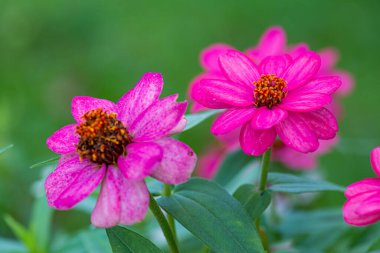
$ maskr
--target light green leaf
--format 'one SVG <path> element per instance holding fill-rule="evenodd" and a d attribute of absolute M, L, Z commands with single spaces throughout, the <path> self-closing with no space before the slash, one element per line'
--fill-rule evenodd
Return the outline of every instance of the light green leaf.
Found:
<path fill-rule="evenodd" d="M 121 227 L 117 226 L 106 230 L 113 253 L 162 253 L 162 251 L 149 240 L 142 236 L 126 228 Z"/>
<path fill-rule="evenodd" d="M 251 161 L 253 160 L 252 157 L 248 156 L 241 151 L 242 150 L 238 150 L 236 151 L 228 154 L 225 158 L 216 175 L 214 179 L 217 183 L 224 186 L 225 185 L 231 181 L 231 179 L 235 177 L 238 173 L 240 171 Z"/>
<path fill-rule="evenodd" d="M 271 195 L 269 191 L 265 191 L 262 193 L 256 191 L 256 187 L 253 185 L 249 184 L 245 184 L 245 185 L 240 186 L 233 195 L 236 199 L 240 202 L 247 212 L 248 215 L 253 219 L 259 218 L 269 205 L 271 201 Z"/>
<path fill-rule="evenodd" d="M 264 252 L 261 242 L 251 219 L 246 213 L 244 209 L 238 201 L 230 195 L 221 187 L 215 183 L 202 179 L 194 178 L 184 184 L 180 185 L 175 188 L 174 194 L 169 197 L 163 197 L 158 199 L 159 205 L 168 213 L 215 252 L 222 253 L 229 253 L 233 252 L 246 253 Z"/>
<path fill-rule="evenodd" d="M 51 163 L 59 160 L 60 156 L 56 156 L 56 157 L 51 158 L 41 162 L 31 165 L 30 168 L 34 168 L 48 164 L 50 164 Z"/>
<path fill-rule="evenodd" d="M 183 131 L 186 131 L 194 127 L 202 122 L 208 118 L 214 115 L 223 111 L 224 110 L 210 110 L 206 111 L 194 114 L 189 114 L 185 115 L 185 117 L 187 121 L 187 123 Z"/>
<path fill-rule="evenodd" d="M 322 181 L 318 180 L 318 181 L 303 177 L 284 173 L 268 173 L 268 181 L 270 185 L 269 189 L 276 192 L 302 193 L 308 192 L 331 191 L 344 191 L 345 188 L 332 183 L 326 181 Z"/>
<path fill-rule="evenodd" d="M 0 154 L 1 154 L 14 147 L 13 143 L 12 145 L 11 143 L 10 145 L 8 145 L 2 148 L 0 148 Z"/>
<path fill-rule="evenodd" d="M 27 251 L 23 244 L 17 241 L 4 238 L 0 238 L 0 245 L 1 253 L 27 253 Z"/>
<path fill-rule="evenodd" d="M 9 215 L 5 215 L 4 219 L 6 223 L 10 228 L 14 234 L 19 240 L 23 242 L 26 247 L 30 252 L 34 252 L 36 250 L 36 246 L 32 235 L 29 230 L 28 230 L 21 224 Z"/>

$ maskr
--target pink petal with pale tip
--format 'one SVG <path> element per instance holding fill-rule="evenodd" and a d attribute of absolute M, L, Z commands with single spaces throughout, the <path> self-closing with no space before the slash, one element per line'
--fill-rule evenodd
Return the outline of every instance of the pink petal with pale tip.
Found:
<path fill-rule="evenodd" d="M 245 107 L 253 104 L 253 84 L 251 88 L 238 84 L 233 83 L 229 81 L 212 79 L 204 79 L 199 83 L 194 86 L 193 94 L 193 98 L 199 103 L 206 107 L 214 109 L 219 109 L 235 107 Z"/>
<path fill-rule="evenodd" d="M 288 113 L 288 117 L 276 125 L 276 130 L 279 137 L 284 144 L 300 152 L 305 153 L 316 151 L 319 145 L 317 137 L 304 120 L 296 113 Z"/>
<path fill-rule="evenodd" d="M 70 160 L 67 160 L 57 167 L 57 169 L 48 176 L 45 182 L 45 188 L 47 196 L 48 205 L 63 210 L 71 208 L 79 202 L 91 194 L 100 183 L 105 173 L 105 167 L 88 161 L 80 161 L 78 155 Z"/>
<path fill-rule="evenodd" d="M 211 133 L 215 135 L 221 135 L 226 134 L 237 128 L 242 126 L 244 124 L 251 119 L 254 113 L 257 109 L 254 107 L 249 107 L 245 108 L 237 108 L 229 109 L 222 113 L 215 121 L 212 125 L 211 129 Z"/>
<path fill-rule="evenodd" d="M 380 147 L 376 147 L 378 148 L 373 149 L 371 153 L 370 158 L 371 164 L 376 175 L 380 177 Z"/>
<path fill-rule="evenodd" d="M 158 166 L 162 159 L 163 152 L 160 146 L 154 143 L 150 142 L 146 142 L 142 143 L 132 143 L 127 145 L 127 156 L 120 156 L 117 163 L 120 170 L 125 178 L 131 180 L 142 180 L 146 177 L 150 175 L 154 169 Z"/>
<path fill-rule="evenodd" d="M 186 126 L 187 122 L 187 120 L 184 116 L 175 127 L 171 130 L 170 131 L 168 134 L 168 135 L 172 135 L 177 134 L 182 132 Z"/>
<path fill-rule="evenodd" d="M 287 95 L 278 106 L 279 108 L 290 111 L 299 112 L 306 112 L 315 110 L 325 106 L 331 103 L 332 99 L 330 95 L 325 94 L 321 93 L 306 93 L 298 92 L 298 90 L 296 91 L 292 91 L 287 94 Z"/>
<path fill-rule="evenodd" d="M 123 225 L 130 225 L 141 221 L 145 218 L 149 205 L 149 192 L 145 183 L 143 180 L 139 181 L 133 180 L 128 180 L 121 176 L 120 175 L 121 180 L 120 191 L 120 200 L 121 206 L 120 221 L 119 223 Z"/>
<path fill-rule="evenodd" d="M 187 102 L 176 102 L 177 95 L 172 95 L 165 98 L 161 99 L 157 101 L 144 111 L 133 123 L 129 129 L 130 132 L 133 137 L 134 141 L 146 141 L 155 140 L 160 138 L 168 134 L 173 128 L 177 126 L 182 119 L 187 107 Z"/>
<path fill-rule="evenodd" d="M 67 154 L 75 151 L 76 149 L 76 145 L 78 142 L 79 138 L 75 132 L 76 130 L 76 125 L 74 124 L 70 124 L 60 129 L 48 138 L 46 142 L 49 149 L 56 153 L 61 154 Z"/>
<path fill-rule="evenodd" d="M 312 79 L 318 71 L 320 67 L 320 57 L 316 53 L 312 52 L 308 52 L 301 55 L 293 61 L 293 62 L 283 74 L 281 77 L 283 77 L 287 83 L 288 90 L 292 90 L 302 86 Z"/>
<path fill-rule="evenodd" d="M 268 150 L 272 146 L 274 142 L 276 137 L 276 133 L 273 128 L 264 130 L 257 130 L 252 128 L 250 121 L 242 127 L 240 135 L 240 144 L 242 149 L 246 154 L 254 156 L 258 156 L 262 154 Z"/>
<path fill-rule="evenodd" d="M 254 129 L 267 129 L 271 128 L 286 118 L 288 113 L 285 111 L 279 108 L 274 107 L 276 108 L 269 109 L 265 106 L 258 109 L 257 109 L 252 118 L 251 125 Z"/>
<path fill-rule="evenodd" d="M 281 76 L 287 68 L 288 68 L 292 61 L 292 58 L 288 55 L 283 55 L 279 56 L 269 56 L 263 59 L 259 66 L 261 73 L 266 74 L 274 74 L 277 76 Z"/>
<path fill-rule="evenodd" d="M 121 206 L 120 199 L 120 177 L 121 175 L 117 168 L 113 166 L 109 166 L 107 170 L 106 175 L 102 183 L 100 193 L 97 200 L 95 207 L 91 215 L 91 221 L 94 226 L 101 228 L 109 228 L 115 226 L 119 223 L 120 219 Z"/>
<path fill-rule="evenodd" d="M 336 76 L 325 76 L 323 77 L 319 77 L 312 80 L 312 81 L 297 89 L 292 91 L 293 92 L 305 94 L 310 93 L 321 93 L 331 95 L 341 87 L 342 83 L 340 77 Z"/>
<path fill-rule="evenodd" d="M 317 110 L 304 113 L 299 113 L 299 116 L 301 116 L 311 129 L 318 137 L 319 139 L 326 140 L 332 139 L 335 137 L 338 130 L 338 124 L 336 119 L 334 115 L 328 110 L 324 108 L 321 108 Z"/>
<path fill-rule="evenodd" d="M 221 73 L 221 71 L 219 65 L 219 56 L 229 50 L 233 50 L 234 48 L 226 44 L 219 43 L 221 44 L 214 44 L 205 49 L 201 52 L 200 59 L 201 64 L 205 70 L 214 73 Z"/>
<path fill-rule="evenodd" d="M 74 118 L 78 123 L 82 122 L 82 116 L 87 112 L 92 111 L 90 110 L 102 109 L 103 111 L 117 113 L 117 109 L 116 105 L 112 102 L 108 100 L 95 98 L 86 96 L 77 96 L 72 99 L 72 114 Z"/>
<path fill-rule="evenodd" d="M 345 191 L 345 196 L 348 198 L 354 197 L 354 196 L 369 192 L 380 192 L 380 178 L 368 178 L 354 183 L 348 186 Z"/>
<path fill-rule="evenodd" d="M 344 205 L 343 208 L 343 217 L 345 221 L 349 224 L 357 226 L 363 226 L 368 225 L 377 221 L 380 219 L 380 213 L 362 215 L 358 214 L 358 210 L 364 202 L 378 194 L 378 192 L 367 192 L 369 193 L 364 193 L 348 199 Z"/>
<path fill-rule="evenodd" d="M 321 59 L 321 66 L 320 71 L 328 71 L 334 68 L 339 57 L 339 55 L 335 48 L 327 48 L 320 50 L 318 53 Z"/>
<path fill-rule="evenodd" d="M 286 42 L 287 40 L 285 31 L 280 27 L 275 26 L 268 29 L 265 32 L 261 38 L 257 46 L 258 47 L 252 48 L 247 50 L 247 54 L 251 57 L 256 61 L 259 61 L 268 56 L 271 56 L 281 54 L 285 52 Z"/>
<path fill-rule="evenodd" d="M 252 83 L 260 78 L 260 74 L 255 64 L 246 56 L 242 53 L 238 51 L 234 50 L 230 50 L 219 57 L 220 66 L 224 73 L 227 78 L 233 82 L 244 85 L 248 88 L 252 87 L 253 85 Z"/>
<path fill-rule="evenodd" d="M 197 157 L 193 150 L 185 144 L 177 140 L 170 138 L 164 138 L 155 142 L 160 145 L 163 150 L 163 158 L 159 167 L 153 171 L 151 176 L 162 182 L 170 184 L 179 184 L 187 181 L 190 177 L 196 165 Z"/>
<path fill-rule="evenodd" d="M 133 123 L 135 119 L 151 105 L 158 100 L 162 90 L 163 86 L 163 79 L 161 73 L 145 73 L 138 82 L 134 88 L 129 91 L 124 95 L 120 99 L 117 104 L 118 110 L 118 119 L 121 120 L 124 125 L 128 127 Z"/>

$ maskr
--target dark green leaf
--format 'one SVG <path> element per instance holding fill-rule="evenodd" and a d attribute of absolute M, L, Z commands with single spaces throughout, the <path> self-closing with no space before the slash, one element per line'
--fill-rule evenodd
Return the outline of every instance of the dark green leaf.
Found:
<path fill-rule="evenodd" d="M 150 241 L 144 237 L 128 229 L 118 226 L 106 230 L 113 253 L 162 253 L 162 251 Z"/>
<path fill-rule="evenodd" d="M 14 145 L 12 144 L 9 145 L 2 148 L 0 148 L 0 154 L 1 154 L 12 148 Z"/>
<path fill-rule="evenodd" d="M 187 229 L 202 241 L 210 248 L 219 253 L 225 253 L 237 252 L 241 253 L 248 252 L 252 253 L 259 252 L 264 252 L 261 242 L 252 221 L 238 201 L 230 195 L 221 187 L 215 183 L 202 179 L 194 178 L 189 181 L 175 188 L 174 194 L 169 197 L 163 197 L 157 200 L 162 208 L 176 219 Z"/>
<path fill-rule="evenodd" d="M 302 193 L 307 192 L 331 191 L 344 191 L 345 188 L 329 182 L 323 181 L 318 180 L 318 181 L 303 177 L 293 175 L 284 173 L 269 173 L 268 177 L 268 181 L 270 185 L 269 189 L 276 192 Z"/>
<path fill-rule="evenodd" d="M 187 121 L 187 123 L 183 131 L 186 131 L 194 127 L 202 122 L 208 118 L 218 113 L 222 112 L 222 110 L 207 110 L 209 111 L 200 112 L 200 113 L 184 115 Z"/>
<path fill-rule="evenodd" d="M 214 181 L 221 185 L 226 185 L 229 181 L 230 183 L 231 179 L 251 161 L 253 160 L 252 157 L 248 156 L 241 151 L 242 150 L 238 150 L 236 151 L 228 154 L 225 158 L 222 164 L 219 169 Z"/>
<path fill-rule="evenodd" d="M 266 209 L 269 205 L 271 201 L 271 195 L 269 191 L 265 191 L 262 193 L 256 191 L 256 187 L 253 185 L 249 184 L 245 184 L 245 185 L 240 186 L 233 195 L 242 205 L 245 209 L 250 217 L 253 219 L 255 219 L 261 216 L 261 215 Z"/>

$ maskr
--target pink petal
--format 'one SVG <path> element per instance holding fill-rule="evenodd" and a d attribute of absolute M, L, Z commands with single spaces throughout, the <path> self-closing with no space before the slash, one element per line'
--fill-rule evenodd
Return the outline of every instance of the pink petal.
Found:
<path fill-rule="evenodd" d="M 258 156 L 262 154 L 270 148 L 274 142 L 276 137 L 276 133 L 273 128 L 264 130 L 257 130 L 252 128 L 250 121 L 243 126 L 240 135 L 240 144 L 242 149 L 246 154 L 254 156 Z"/>
<path fill-rule="evenodd" d="M 376 174 L 376 175 L 380 177 L 380 147 L 376 147 L 378 148 L 373 149 L 370 156 L 370 160 L 374 171 Z"/>
<path fill-rule="evenodd" d="M 133 180 L 141 180 L 150 175 L 153 170 L 158 166 L 163 156 L 163 152 L 160 146 L 154 143 L 150 142 L 143 143 L 132 143 L 127 145 L 127 156 L 120 156 L 118 160 L 118 166 L 120 170 L 126 179 Z"/>
<path fill-rule="evenodd" d="M 339 76 L 325 76 L 323 77 L 319 77 L 306 84 L 295 90 L 293 92 L 301 93 L 305 94 L 310 93 L 321 93 L 330 95 L 337 91 L 339 87 L 340 87 L 342 83 Z"/>
<path fill-rule="evenodd" d="M 181 121 L 186 110 L 187 102 L 176 102 L 177 95 L 172 95 L 157 101 L 148 108 L 139 116 L 138 116 L 129 129 L 133 137 L 134 141 L 145 141 L 154 140 L 166 135 Z"/>
<path fill-rule="evenodd" d="M 288 55 L 283 55 L 279 56 L 269 56 L 263 59 L 259 66 L 261 73 L 266 74 L 274 74 L 277 76 L 281 76 L 287 68 L 288 68 L 292 61 L 292 58 Z"/>
<path fill-rule="evenodd" d="M 60 164 L 55 171 L 48 176 L 45 182 L 45 188 L 49 205 L 58 209 L 69 209 L 92 193 L 102 180 L 105 172 L 105 167 L 88 161 L 80 161 L 78 156 Z"/>
<path fill-rule="evenodd" d="M 119 223 L 120 217 L 121 208 L 120 197 L 120 177 L 121 175 L 117 168 L 113 166 L 108 166 L 105 178 L 103 180 L 101 187 L 100 193 L 97 200 L 96 205 L 93 211 L 91 217 L 91 223 L 97 227 L 103 228 L 107 228 L 115 226 Z"/>
<path fill-rule="evenodd" d="M 272 158 L 274 161 L 278 161 L 282 163 L 288 167 L 288 168 L 296 170 L 310 170 L 316 168 L 317 164 L 317 159 L 318 155 L 317 152 L 311 153 L 306 154 L 298 152 L 286 146 L 278 147 L 277 148 L 275 143 L 272 153 Z"/>
<path fill-rule="evenodd" d="M 246 108 L 235 108 L 227 110 L 224 112 L 216 119 L 211 128 L 211 133 L 215 135 L 227 134 L 228 133 L 237 128 L 241 126 L 251 119 L 253 115 L 256 110 L 256 108 L 252 107 L 248 107 Z"/>
<path fill-rule="evenodd" d="M 221 67 L 227 78 L 233 82 L 243 85 L 249 88 L 253 86 L 253 82 L 259 80 L 260 76 L 259 72 L 255 64 L 246 56 L 242 53 L 235 50 L 231 50 L 226 53 L 222 54 L 219 58 L 220 67 Z"/>
<path fill-rule="evenodd" d="M 330 70 L 334 68 L 339 57 L 337 52 L 336 49 L 332 48 L 327 48 L 319 51 L 318 53 L 321 59 L 321 71 L 328 70 Z"/>
<path fill-rule="evenodd" d="M 220 148 L 215 148 L 217 149 L 211 149 L 199 159 L 199 165 L 197 171 L 197 175 L 200 177 L 208 179 L 212 179 L 215 175 L 220 167 L 224 159 L 225 154 L 225 150 Z"/>
<path fill-rule="evenodd" d="M 253 104 L 253 84 L 251 88 L 241 85 L 222 80 L 210 79 L 205 79 L 200 82 L 194 86 L 193 97 L 196 101 L 204 106 L 209 108 L 218 109 L 236 107 L 243 107 L 248 106 Z"/>
<path fill-rule="evenodd" d="M 163 79 L 161 73 L 145 73 L 141 78 L 134 88 L 129 91 L 124 95 L 120 99 L 117 104 L 119 114 L 118 117 L 126 127 L 130 126 L 139 115 L 143 112 L 151 105 L 158 100 L 162 90 L 163 86 Z"/>
<path fill-rule="evenodd" d="M 380 178 L 367 178 L 354 183 L 348 186 L 345 191 L 345 196 L 348 198 L 354 197 L 354 196 L 369 192 L 380 192 Z"/>
<path fill-rule="evenodd" d="M 78 142 L 78 137 L 75 133 L 76 129 L 76 125 L 74 124 L 70 124 L 60 129 L 48 138 L 46 142 L 48 147 L 54 152 L 60 154 L 67 154 L 75 151 L 76 149 L 76 145 Z"/>
<path fill-rule="evenodd" d="M 318 109 L 325 106 L 329 104 L 332 100 L 331 96 L 326 94 L 320 93 L 303 93 L 296 91 L 292 91 L 287 94 L 287 95 L 278 106 L 282 109 L 290 111 L 301 112 L 306 112 Z"/>
<path fill-rule="evenodd" d="M 288 117 L 277 125 L 276 126 L 276 130 L 279 137 L 284 144 L 300 152 L 305 153 L 316 151 L 319 145 L 317 137 L 304 120 L 298 114 L 294 113 L 288 113 Z"/>
<path fill-rule="evenodd" d="M 361 216 L 368 216 L 375 215 L 380 217 L 380 192 L 379 192 L 374 193 L 374 194 L 362 201 L 360 206 L 356 209 L 356 213 Z"/>
<path fill-rule="evenodd" d="M 321 108 L 317 110 L 299 114 L 309 126 L 313 132 L 317 135 L 319 139 L 327 140 L 331 139 L 335 137 L 338 130 L 338 124 L 336 119 L 334 115 L 328 110 L 324 108 Z"/>
<path fill-rule="evenodd" d="M 128 180 L 121 176 L 120 175 L 121 180 L 120 191 L 120 199 L 121 207 L 120 220 L 120 224 L 125 225 L 130 225 L 141 221 L 145 218 L 149 205 L 149 192 L 144 181 Z"/>
<path fill-rule="evenodd" d="M 223 145 L 223 146 L 230 151 L 232 151 L 240 148 L 239 138 L 240 134 L 241 128 L 236 128 L 227 134 L 221 135 L 216 136 L 216 137 Z"/>
<path fill-rule="evenodd" d="M 112 102 L 107 100 L 101 99 L 85 96 L 77 96 L 72 99 L 72 114 L 75 120 L 79 123 L 82 121 L 82 116 L 87 112 L 98 109 L 103 109 L 103 111 L 117 113 L 117 109 L 116 105 Z"/>
<path fill-rule="evenodd" d="M 339 70 L 341 71 L 335 71 L 331 73 L 334 75 L 335 75 L 339 76 L 342 82 L 342 84 L 337 91 L 337 94 L 341 96 L 346 96 L 350 94 L 352 92 L 354 84 L 354 80 L 350 73 L 343 71 Z"/>
<path fill-rule="evenodd" d="M 279 108 L 275 108 L 269 109 L 266 107 L 260 107 L 254 114 L 252 118 L 251 125 L 254 129 L 267 129 L 271 128 L 286 118 L 288 113 L 285 111 Z"/>
<path fill-rule="evenodd" d="M 348 199 L 346 203 L 344 204 L 343 209 L 343 217 L 345 221 L 349 224 L 357 226 L 361 226 L 368 225 L 377 221 L 380 219 L 380 213 L 362 215 L 358 214 L 358 210 L 363 204 L 363 202 L 368 201 L 368 199 L 372 198 L 376 193 L 371 192 L 367 193 L 364 193 Z"/>
<path fill-rule="evenodd" d="M 226 44 L 225 44 L 219 43 L 221 44 L 214 44 L 205 49 L 201 52 L 200 58 L 201 64 L 206 71 L 219 73 L 221 72 L 219 65 L 219 56 L 229 50 L 233 50 L 234 48 Z"/>
<path fill-rule="evenodd" d="M 163 150 L 163 157 L 161 163 L 159 167 L 153 171 L 152 176 L 158 180 L 170 184 L 177 184 L 185 182 L 189 179 L 195 167 L 197 159 L 196 155 L 190 147 L 183 143 L 177 140 L 170 138 L 164 138 L 155 142 L 160 145 Z"/>
<path fill-rule="evenodd" d="M 296 45 L 289 50 L 289 53 L 294 60 L 303 54 L 309 51 L 310 51 L 309 47 L 308 45 L 304 43 L 301 43 Z"/>
<path fill-rule="evenodd" d="M 308 52 L 301 55 L 293 61 L 293 62 L 289 67 L 284 73 L 282 77 L 287 81 L 288 91 L 299 87 L 305 84 L 309 81 L 315 76 L 318 71 L 320 67 L 320 57 L 316 53 L 312 52 Z"/>
<path fill-rule="evenodd" d="M 255 61 L 259 61 L 268 56 L 277 55 L 284 53 L 286 49 L 286 35 L 284 30 L 280 27 L 272 27 L 265 31 L 265 32 L 261 38 L 256 48 L 252 48 L 247 50 L 247 54 L 252 57 Z"/>
<path fill-rule="evenodd" d="M 187 120 L 184 116 L 175 127 L 171 130 L 170 131 L 168 134 L 168 135 L 172 135 L 177 134 L 182 132 L 186 126 L 187 122 Z"/>

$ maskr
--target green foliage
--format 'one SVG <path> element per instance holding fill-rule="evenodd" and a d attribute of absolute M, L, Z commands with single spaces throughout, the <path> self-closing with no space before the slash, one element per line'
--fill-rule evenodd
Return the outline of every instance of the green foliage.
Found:
<path fill-rule="evenodd" d="M 275 192 L 279 192 L 300 193 L 309 192 L 332 191 L 344 191 L 344 188 L 335 184 L 328 182 L 320 180 L 314 180 L 303 177 L 293 175 L 284 173 L 269 173 L 268 175 L 269 189 Z"/>
<path fill-rule="evenodd" d="M 215 183 L 202 179 L 194 178 L 187 182 L 176 187 L 174 193 L 169 197 L 163 197 L 158 200 L 159 205 L 167 212 L 171 215 L 187 229 L 213 250 L 220 253 L 241 252 L 264 252 L 261 242 L 250 217 L 247 215 L 240 203 L 225 191 L 225 190 Z"/>
<path fill-rule="evenodd" d="M 162 253 L 162 251 L 150 241 L 142 236 L 126 228 L 121 227 L 117 226 L 106 230 L 108 238 L 112 248 L 113 253 Z"/>
<path fill-rule="evenodd" d="M 223 110 L 210 110 L 202 112 L 201 112 L 194 114 L 189 114 L 185 115 L 185 117 L 187 121 L 186 125 L 183 131 L 186 131 L 196 126 L 201 123 L 208 118 L 216 114 L 221 112 Z"/>
<path fill-rule="evenodd" d="M 259 218 L 269 205 L 271 201 L 271 194 L 269 191 L 265 191 L 262 193 L 255 191 L 256 187 L 254 185 L 246 184 L 241 186 L 237 189 L 233 195 L 236 199 L 240 202 L 247 212 L 248 215 L 253 219 Z"/>
<path fill-rule="evenodd" d="M 0 148 L 0 154 L 1 154 L 9 150 L 9 149 L 13 148 L 13 146 L 15 145 L 11 144 L 9 145 L 8 145 L 4 147 Z"/>

